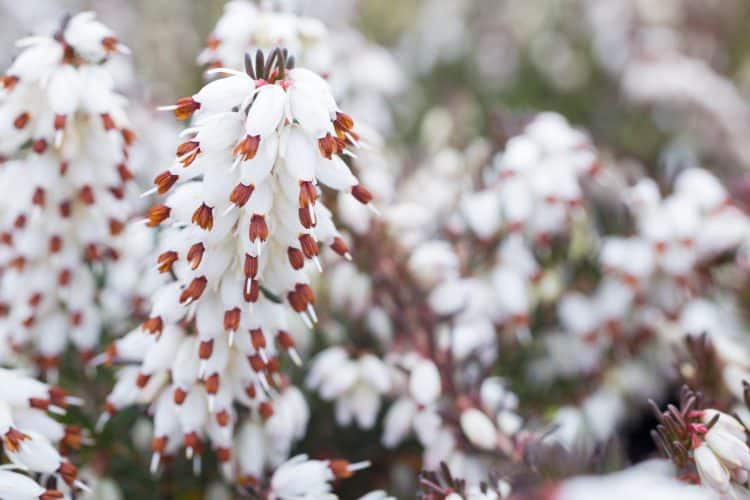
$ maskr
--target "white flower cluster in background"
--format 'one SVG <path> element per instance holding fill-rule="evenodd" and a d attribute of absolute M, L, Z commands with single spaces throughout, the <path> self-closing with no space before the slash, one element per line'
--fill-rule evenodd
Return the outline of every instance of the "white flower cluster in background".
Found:
<path fill-rule="evenodd" d="M 33 37 L 19 41 L 20 52 L 3 77 L 0 101 L 0 153 L 5 161 L 0 175 L 6 194 L 0 203 L 3 272 L 0 289 L 3 317 L 0 322 L 3 349 L 29 349 L 43 367 L 52 369 L 70 340 L 86 355 L 94 353 L 102 326 L 102 312 L 99 308 L 97 294 L 102 265 L 117 258 L 118 237 L 133 209 L 130 185 L 132 174 L 128 166 L 128 149 L 134 138 L 124 111 L 125 99 L 114 91 L 112 77 L 102 65 L 113 52 L 127 52 L 110 30 L 95 19 L 93 13 L 82 13 L 66 20 L 55 35 Z M 4 362 L 15 361 L 6 355 Z"/>

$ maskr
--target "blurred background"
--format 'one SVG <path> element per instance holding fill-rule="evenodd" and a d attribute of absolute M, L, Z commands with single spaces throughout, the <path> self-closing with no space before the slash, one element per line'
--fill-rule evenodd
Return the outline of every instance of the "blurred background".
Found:
<path fill-rule="evenodd" d="M 603 155 L 614 159 L 626 178 L 634 179 L 646 173 L 660 180 L 670 180 L 684 166 L 699 164 L 722 175 L 739 202 L 750 203 L 750 180 L 745 174 L 750 166 L 750 1 L 741 0 L 279 0 L 278 7 L 318 18 L 332 31 L 354 28 L 373 44 L 382 47 L 399 71 L 392 73 L 400 83 L 384 94 L 389 116 L 376 121 L 401 178 L 443 146 L 464 151 L 478 137 L 483 137 L 491 151 L 497 151 L 536 111 L 549 110 L 562 114 L 575 126 L 587 130 Z M 204 81 L 203 70 L 197 59 L 222 13 L 224 0 L 0 0 L 0 59 L 6 68 L 14 55 L 14 41 L 24 35 L 51 29 L 67 11 L 94 10 L 133 51 L 132 61 L 117 68 L 118 84 L 125 94 L 148 110 L 197 91 Z M 139 433 L 135 411 L 118 416 L 99 441 L 108 474 L 119 481 L 127 499 L 139 495 L 146 498 L 160 487 L 166 498 L 200 498 L 211 478 L 195 479 L 178 466 L 157 484 L 148 475 L 144 457 L 122 439 L 127 429 L 134 426 L 134 443 Z M 347 433 L 333 428 L 331 410 L 323 408 L 313 417 L 308 433 L 316 442 L 302 441 L 297 449 L 326 449 L 325 439 L 337 440 L 332 453 L 358 449 L 363 442 L 378 443 L 378 430 Z M 170 153 L 177 138 L 169 125 L 147 138 Z M 643 432 L 645 450 L 629 450 L 631 460 L 654 451 Z M 383 477 L 377 486 L 392 488 L 394 473 Z M 359 493 L 367 489 L 354 480 L 345 486 Z M 104 396 L 107 383 L 90 391 Z M 361 455 L 376 457 L 382 450 L 371 449 Z M 389 465 L 376 463 L 375 477 Z"/>

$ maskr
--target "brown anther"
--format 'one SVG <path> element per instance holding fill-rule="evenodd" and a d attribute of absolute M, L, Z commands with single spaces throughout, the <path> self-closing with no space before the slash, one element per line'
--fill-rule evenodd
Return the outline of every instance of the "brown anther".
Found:
<path fill-rule="evenodd" d="M 169 170 L 165 170 L 156 176 L 153 181 L 157 188 L 158 194 L 163 194 L 167 192 L 176 182 L 179 178 L 179 176 L 171 173 Z"/>
<path fill-rule="evenodd" d="M 261 349 L 266 347 L 266 340 L 264 335 L 262 329 L 258 328 L 259 329 L 254 329 L 250 330 L 251 342 L 253 347 L 257 350 Z"/>
<path fill-rule="evenodd" d="M 83 437 L 83 432 L 81 427 L 76 425 L 67 425 L 64 429 L 64 436 L 62 440 L 64 444 L 68 447 L 72 449 L 80 449 L 82 443 Z"/>
<path fill-rule="evenodd" d="M 157 437 L 155 436 L 152 440 L 151 447 L 152 451 L 161 454 L 163 454 L 166 449 L 168 442 L 168 436 L 161 436 Z"/>
<path fill-rule="evenodd" d="M 345 113 L 341 112 L 337 112 L 336 117 L 334 121 L 335 126 L 343 130 L 348 131 L 352 129 L 354 125 L 354 121 L 350 116 Z"/>
<path fill-rule="evenodd" d="M 152 375 L 148 374 L 139 373 L 136 380 L 136 386 L 140 388 L 142 388 L 146 386 L 149 381 Z"/>
<path fill-rule="evenodd" d="M 268 373 L 279 373 L 280 371 L 280 363 L 278 357 L 274 356 L 269 359 L 267 365 L 266 365 Z"/>
<path fill-rule="evenodd" d="M 299 235 L 298 239 L 300 243 L 302 251 L 307 258 L 313 258 L 319 254 L 319 248 L 317 243 L 311 234 L 304 233 Z"/>
<path fill-rule="evenodd" d="M 51 254 L 58 253 L 62 249 L 63 243 L 62 238 L 58 235 L 52 235 L 49 240 L 49 251 Z"/>
<path fill-rule="evenodd" d="M 224 427 L 228 425 L 230 420 L 230 416 L 226 409 L 225 411 L 225 408 L 215 415 L 216 421 L 219 426 Z"/>
<path fill-rule="evenodd" d="M 56 472 L 58 473 L 69 486 L 72 486 L 75 481 L 77 477 L 78 472 L 75 466 L 69 462 L 62 462 Z"/>
<path fill-rule="evenodd" d="M 258 258 L 245 253 L 244 270 L 245 277 L 252 278 L 256 277 L 258 270 Z"/>
<path fill-rule="evenodd" d="M 32 149 L 35 153 L 40 154 L 44 153 L 44 152 L 47 148 L 47 142 L 44 138 L 40 138 L 33 141 L 32 142 Z"/>
<path fill-rule="evenodd" d="M 28 302 L 29 305 L 34 308 L 38 306 L 41 302 L 43 295 L 39 292 L 35 292 L 29 297 Z"/>
<path fill-rule="evenodd" d="M 101 44 L 107 52 L 113 52 L 117 51 L 119 43 L 118 39 L 113 36 L 108 36 L 101 39 Z"/>
<path fill-rule="evenodd" d="M 8 231 L 5 231 L 0 233 L 0 242 L 6 245 L 10 246 L 13 244 L 13 240 L 12 233 Z"/>
<path fill-rule="evenodd" d="M 148 210 L 147 217 L 148 220 L 147 225 L 150 227 L 155 227 L 165 220 L 169 217 L 171 212 L 171 208 L 165 205 L 154 205 Z"/>
<path fill-rule="evenodd" d="M 99 260 L 101 257 L 101 253 L 98 248 L 96 244 L 92 243 L 85 246 L 84 252 L 87 259 L 93 261 Z"/>
<path fill-rule="evenodd" d="M 245 161 L 249 160 L 255 157 L 259 148 L 260 136 L 254 136 L 246 135 L 245 138 L 238 142 L 232 150 L 233 155 L 238 155 Z"/>
<path fill-rule="evenodd" d="M 102 113 L 101 116 L 102 126 L 103 124 L 104 129 L 108 131 L 114 129 L 116 126 L 113 119 L 109 113 Z"/>
<path fill-rule="evenodd" d="M 332 472 L 337 479 L 343 479 L 351 477 L 353 473 L 349 468 L 350 465 L 348 461 L 341 459 L 334 459 L 329 462 L 329 467 Z"/>
<path fill-rule="evenodd" d="M 260 295 L 260 285 L 258 280 L 252 279 L 250 284 L 250 288 L 249 293 L 246 288 L 243 291 L 243 296 L 246 302 L 252 303 L 256 303 Z"/>
<path fill-rule="evenodd" d="M 125 227 L 124 223 L 118 220 L 114 219 L 110 219 L 109 222 L 109 226 L 110 234 L 114 236 L 121 234 Z"/>
<path fill-rule="evenodd" d="M 268 401 L 264 401 L 259 404 L 258 409 L 260 415 L 263 420 L 266 421 L 273 416 L 274 410 L 272 404 Z"/>
<path fill-rule="evenodd" d="M 127 182 L 133 179 L 134 175 L 125 163 L 120 163 L 117 167 L 118 174 L 123 182 Z"/>
<path fill-rule="evenodd" d="M 298 216 L 299 220 L 303 227 L 309 229 L 315 226 L 315 222 L 312 217 L 312 215 L 309 208 L 298 208 Z"/>
<path fill-rule="evenodd" d="M 318 139 L 319 150 L 322 156 L 328 159 L 331 159 L 333 155 L 338 153 L 338 144 L 335 138 L 328 132 L 325 137 Z"/>
<path fill-rule="evenodd" d="M 302 283 L 298 283 L 295 287 L 295 291 L 299 294 L 306 304 L 315 304 L 315 298 L 314 293 L 312 289 L 308 284 Z"/>
<path fill-rule="evenodd" d="M 22 256 L 17 256 L 9 261 L 8 264 L 11 267 L 18 270 L 23 270 L 26 264 L 26 258 Z"/>
<path fill-rule="evenodd" d="M 372 194 L 365 187 L 360 184 L 357 184 L 351 188 L 351 193 L 360 203 L 364 204 L 368 204 L 373 198 Z"/>
<path fill-rule="evenodd" d="M 296 270 L 301 269 L 304 265 L 304 255 L 301 250 L 293 247 L 289 247 L 287 251 L 289 260 L 292 267 Z"/>
<path fill-rule="evenodd" d="M 45 203 L 45 191 L 42 187 L 37 187 L 34 192 L 32 196 L 32 204 L 42 207 L 44 207 Z"/>
<path fill-rule="evenodd" d="M 203 449 L 203 445 L 202 441 L 196 432 L 193 431 L 183 436 L 183 443 L 186 448 L 190 448 L 198 455 L 202 454 Z"/>
<path fill-rule="evenodd" d="M 0 78 L 0 83 L 3 87 L 5 89 L 9 91 L 13 89 L 19 81 L 19 77 L 12 75 L 5 75 Z"/>
<path fill-rule="evenodd" d="M 310 181 L 300 181 L 299 202 L 299 208 L 306 208 L 315 203 L 317 199 L 317 191 L 314 184 Z"/>
<path fill-rule="evenodd" d="M 16 218 L 13 223 L 14 228 L 19 229 L 21 229 L 25 227 L 27 220 L 27 218 L 25 214 L 19 214 Z"/>
<path fill-rule="evenodd" d="M 214 395 L 218 392 L 220 381 L 220 377 L 218 373 L 214 373 L 204 380 L 204 385 L 205 389 L 208 394 Z"/>
<path fill-rule="evenodd" d="M 239 477 L 238 481 L 241 486 L 245 488 L 255 490 L 260 483 L 260 478 L 250 474 L 246 474 Z"/>
<path fill-rule="evenodd" d="M 46 490 L 39 496 L 39 500 L 51 500 L 64 498 L 64 494 L 61 492 L 57 490 Z"/>
<path fill-rule="evenodd" d="M 67 172 L 69 167 L 69 163 L 66 161 L 62 161 L 59 166 L 59 172 L 61 176 L 65 176 Z"/>
<path fill-rule="evenodd" d="M 237 307 L 233 308 L 233 309 L 225 311 L 224 316 L 224 327 L 225 331 L 235 331 L 239 328 L 241 313 L 240 309 Z"/>
<path fill-rule="evenodd" d="M 230 195 L 229 200 L 237 206 L 242 207 L 246 204 L 252 194 L 254 190 L 254 185 L 245 185 L 240 183 L 234 188 Z"/>
<path fill-rule="evenodd" d="M 250 385 L 246 386 L 245 391 L 246 395 L 251 399 L 252 399 L 256 398 L 257 392 L 256 388 L 254 384 L 248 384 Z"/>
<path fill-rule="evenodd" d="M 50 403 L 50 399 L 36 398 L 29 398 L 28 402 L 30 407 L 41 410 L 47 411 L 49 407 Z"/>
<path fill-rule="evenodd" d="M 287 295 L 287 300 L 295 312 L 300 313 L 306 310 L 307 305 L 302 297 L 295 291 L 290 291 Z"/>
<path fill-rule="evenodd" d="M 205 276 L 203 276 L 194 278 L 191 282 L 182 292 L 179 298 L 179 302 L 183 303 L 190 299 L 194 301 L 200 298 L 206 288 L 207 280 Z"/>
<path fill-rule="evenodd" d="M 201 203 L 201 204 L 194 212 L 192 216 L 192 222 L 202 228 L 202 229 L 210 231 L 213 226 L 213 218 L 212 207 L 207 206 L 205 203 Z"/>
<path fill-rule="evenodd" d="M 51 403 L 64 408 L 68 407 L 67 396 L 67 392 L 62 388 L 58 386 L 50 386 L 47 392 Z"/>
<path fill-rule="evenodd" d="M 259 373 L 264 370 L 265 364 L 260 355 L 256 354 L 248 355 L 248 360 L 251 367 L 254 371 Z"/>
<path fill-rule="evenodd" d="M 187 253 L 187 259 L 190 264 L 192 270 L 197 269 L 201 262 L 205 251 L 205 247 L 201 241 L 192 245 L 189 249 Z"/>
<path fill-rule="evenodd" d="M 12 427 L 5 433 L 2 441 L 4 445 L 5 450 L 12 452 L 17 452 L 19 448 L 22 441 L 30 439 L 30 437 L 22 432 Z"/>
<path fill-rule="evenodd" d="M 66 123 L 67 119 L 67 115 L 57 114 L 56 114 L 54 118 L 54 120 L 53 125 L 55 130 L 61 130 L 65 128 Z"/>
<path fill-rule="evenodd" d="M 231 451 L 229 448 L 221 447 L 215 450 L 217 460 L 221 463 L 225 463 L 230 461 L 231 459 Z"/>
<path fill-rule="evenodd" d="M 294 347 L 295 343 L 290 333 L 284 330 L 282 330 L 277 333 L 276 340 L 281 347 L 287 350 Z"/>
<path fill-rule="evenodd" d="M 170 271 L 174 262 L 179 258 L 178 252 L 169 250 L 171 251 L 166 251 L 159 255 L 157 260 L 159 273 L 162 273 Z"/>
<path fill-rule="evenodd" d="M 111 402 L 110 401 L 106 401 L 104 407 L 105 405 L 105 411 L 108 415 L 112 416 L 116 414 L 118 412 L 118 408 Z"/>
<path fill-rule="evenodd" d="M 206 341 L 201 341 L 199 345 L 199 358 L 203 360 L 210 358 L 213 352 L 214 341 L 215 340 L 211 339 Z"/>
<path fill-rule="evenodd" d="M 160 316 L 156 316 L 147 319 L 142 326 L 143 329 L 151 334 L 160 334 L 163 329 L 163 321 Z"/>
<path fill-rule="evenodd" d="M 134 131 L 128 128 L 122 128 L 121 130 L 121 134 L 126 145 L 130 146 L 131 145 L 132 145 L 136 138 L 136 135 Z"/>
<path fill-rule="evenodd" d="M 187 141 L 178 145 L 176 152 L 176 157 L 181 157 L 199 148 L 200 143 L 196 141 Z"/>
<path fill-rule="evenodd" d="M 201 104 L 196 101 L 191 97 L 185 97 L 180 99 L 176 103 L 176 108 L 174 112 L 177 119 L 180 120 L 185 120 L 191 116 L 196 110 L 200 109 Z"/>
<path fill-rule="evenodd" d="M 62 269 L 58 274 L 58 285 L 63 287 L 68 286 L 70 282 L 72 277 L 71 271 L 68 269 Z"/>
<path fill-rule="evenodd" d="M 186 391 L 178 387 L 174 389 L 173 396 L 173 400 L 175 404 L 179 405 L 183 404 L 185 400 L 187 395 Z"/>
<path fill-rule="evenodd" d="M 70 217 L 70 216 L 72 212 L 72 205 L 70 201 L 69 200 L 65 200 L 61 202 L 60 203 L 58 208 L 61 216 L 61 217 L 66 218 Z"/>
<path fill-rule="evenodd" d="M 31 118 L 30 114 L 27 112 L 21 112 L 15 119 L 13 123 L 14 127 L 19 130 L 24 128 L 29 122 Z"/>
<path fill-rule="evenodd" d="M 269 233 L 268 228 L 264 216 L 258 214 L 254 214 L 251 219 L 249 227 L 249 239 L 254 242 L 258 239 L 264 243 L 268 238 Z"/>
<path fill-rule="evenodd" d="M 349 255 L 349 248 L 348 246 L 341 237 L 336 236 L 330 246 L 332 250 L 341 256 L 346 257 Z"/>
<path fill-rule="evenodd" d="M 73 326 L 77 327 L 81 325 L 83 320 L 83 314 L 79 311 L 75 311 L 70 314 L 70 322 Z"/>
<path fill-rule="evenodd" d="M 90 185 L 85 185 L 87 186 L 82 187 L 79 193 L 79 199 L 84 203 L 88 205 L 93 205 L 95 202 L 95 198 L 93 190 Z"/>

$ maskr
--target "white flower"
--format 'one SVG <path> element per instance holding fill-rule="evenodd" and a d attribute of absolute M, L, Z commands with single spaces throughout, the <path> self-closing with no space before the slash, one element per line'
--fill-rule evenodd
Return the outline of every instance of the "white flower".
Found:
<path fill-rule="evenodd" d="M 371 354 L 365 354 L 356 359 L 350 359 L 345 351 L 339 347 L 332 347 L 318 354 L 311 364 L 311 368 L 307 380 L 308 387 L 318 390 L 322 398 L 336 401 L 336 417 L 339 425 L 348 425 L 355 419 L 360 428 L 368 429 L 373 426 L 380 407 L 380 396 L 390 390 L 390 375 L 386 366 L 380 359 Z"/>
<path fill-rule="evenodd" d="M 412 369 L 409 381 L 409 391 L 412 398 L 418 403 L 424 405 L 429 405 L 434 402 L 441 395 L 441 383 L 440 374 L 436 366 L 431 360 L 425 359 L 420 359 Z"/>
<path fill-rule="evenodd" d="M 270 498 L 276 498 L 280 500 L 296 500 L 302 498 L 308 498 L 312 500 L 334 500 L 338 497 L 331 493 L 331 487 L 330 482 L 334 480 L 349 477 L 358 470 L 368 467 L 369 462 L 363 462 L 351 464 L 343 460 L 311 460 L 305 455 L 299 455 L 292 458 L 277 468 L 271 478 L 271 485 Z"/>
<path fill-rule="evenodd" d="M 497 435 L 497 431 L 491 419 L 483 412 L 475 408 L 470 408 L 463 411 L 460 418 L 460 424 L 464 434 L 472 444 L 483 450 L 491 450 L 496 448 Z"/>

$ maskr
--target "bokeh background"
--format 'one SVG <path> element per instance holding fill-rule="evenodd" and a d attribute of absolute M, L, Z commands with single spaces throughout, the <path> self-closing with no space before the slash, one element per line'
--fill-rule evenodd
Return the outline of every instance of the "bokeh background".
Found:
<path fill-rule="evenodd" d="M 602 153 L 617 159 L 620 168 L 634 179 L 645 170 L 658 179 L 670 179 L 683 165 L 699 163 L 721 174 L 740 202 L 750 202 L 750 180 L 745 178 L 750 162 L 750 2 L 743 0 L 290 0 L 282 3 L 299 13 L 320 18 L 330 28 L 352 26 L 390 53 L 403 73 L 404 81 L 398 92 L 388 98 L 393 124 L 383 132 L 402 173 L 416 166 L 436 143 L 464 149 L 477 137 L 483 136 L 496 149 L 535 111 L 555 110 L 588 132 Z M 0 0 L 0 60 L 5 68 L 12 60 L 14 39 L 55 24 L 66 12 L 94 9 L 133 51 L 132 65 L 123 64 L 117 82 L 132 100 L 154 107 L 194 93 L 203 82 L 203 70 L 195 60 L 225 6 L 223 0 Z M 187 463 L 176 465 L 157 481 L 148 475 L 147 458 L 138 451 L 139 427 L 137 410 L 121 413 L 98 439 L 97 456 L 89 457 L 95 469 L 98 463 L 121 485 L 125 498 L 202 498 L 214 467 L 207 463 L 204 477 L 192 477 Z M 344 487 L 342 499 L 376 486 L 398 493 L 398 472 L 390 469 L 378 444 L 380 430 L 347 432 L 334 427 L 330 408 L 320 404 L 313 414 L 307 438 L 297 449 L 329 450 L 334 456 L 356 450 L 375 460 L 376 485 L 351 480 Z M 623 453 L 632 460 L 649 454 L 654 448 L 647 440 L 634 440 Z M 103 400 L 111 380 L 104 374 L 86 391 L 100 396 L 88 402 L 93 408 Z M 171 150 L 175 139 L 170 129 L 164 131 L 166 149 Z M 70 418 L 92 423 L 87 408 Z M 408 492 L 414 479 L 405 472 L 402 479 Z M 81 368 L 69 366 L 67 376 L 75 377 Z M 414 447 L 413 460 L 418 461 L 419 451 Z"/>

